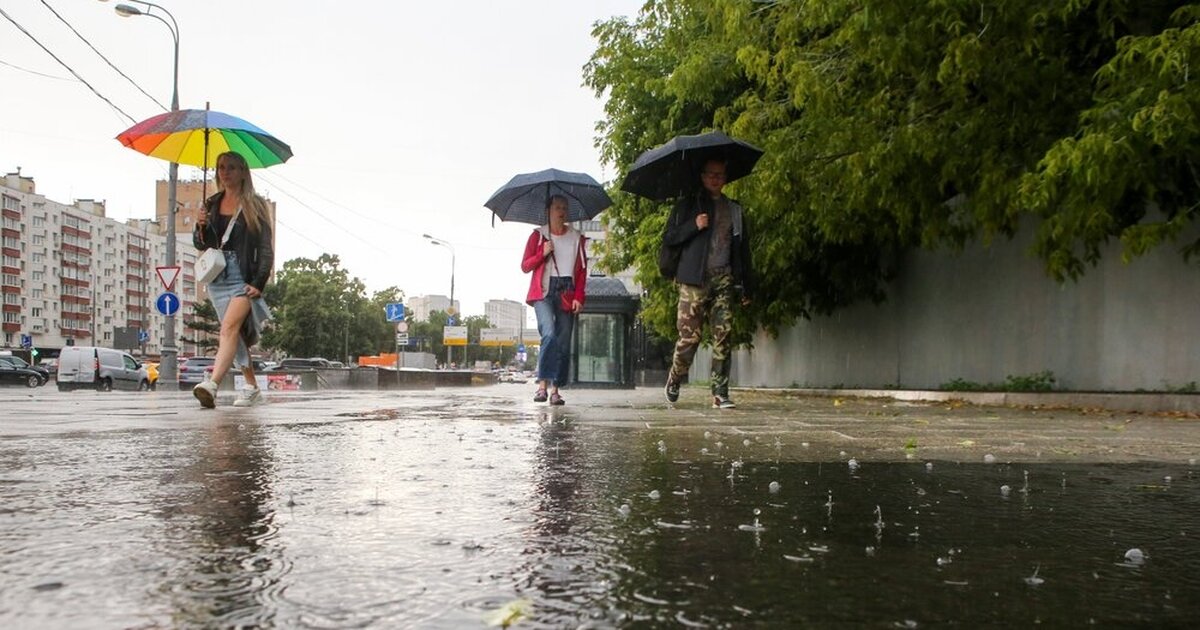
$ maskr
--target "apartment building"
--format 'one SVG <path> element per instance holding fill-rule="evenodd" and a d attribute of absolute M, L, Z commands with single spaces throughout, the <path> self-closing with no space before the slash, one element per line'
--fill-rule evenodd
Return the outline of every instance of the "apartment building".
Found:
<path fill-rule="evenodd" d="M 147 220 L 118 221 L 107 217 L 104 202 L 80 198 L 71 205 L 51 200 L 37 193 L 34 179 L 18 172 L 6 174 L 0 182 L 0 211 L 3 221 L 0 231 L 2 314 L 0 342 L 7 348 L 20 347 L 22 335 L 29 335 L 38 351 L 53 353 L 67 344 L 113 346 L 116 327 L 132 327 L 149 333 L 149 340 L 138 351 L 154 357 L 162 350 L 164 319 L 153 306 L 158 295 L 165 292 L 155 268 L 166 263 L 166 239 L 159 223 Z M 181 338 L 195 335 L 181 324 L 198 297 L 193 269 L 196 257 L 188 230 L 177 236 L 176 261 L 182 270 L 173 287 L 181 302 L 176 329 Z M 178 344 L 181 356 L 196 353 L 195 345 Z"/>
<path fill-rule="evenodd" d="M 528 308 L 524 303 L 507 299 L 492 299 L 485 302 L 485 315 L 488 321 L 493 327 L 510 330 L 516 332 L 522 330 L 525 326 L 526 317 Z"/>
<path fill-rule="evenodd" d="M 443 295 L 428 295 L 426 296 L 416 296 L 406 298 L 405 303 L 406 310 L 410 311 L 412 314 L 413 321 L 428 321 L 430 313 L 438 311 L 446 312 L 450 306 L 450 299 Z M 460 308 L 459 301 L 455 299 L 454 308 L 456 313 L 461 313 Z"/>

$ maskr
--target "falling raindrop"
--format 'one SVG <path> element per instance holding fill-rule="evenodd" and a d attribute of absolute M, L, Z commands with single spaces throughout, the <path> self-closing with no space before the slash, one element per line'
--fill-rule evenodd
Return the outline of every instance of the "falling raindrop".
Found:
<path fill-rule="evenodd" d="M 705 431 L 704 433 L 704 437 L 706 440 L 711 438 L 711 433 L 708 431 Z"/>
<path fill-rule="evenodd" d="M 844 451 L 840 451 L 839 456 L 843 458 L 847 457 L 847 453 Z"/>
<path fill-rule="evenodd" d="M 1164 482 L 1168 484 L 1171 483 L 1172 479 L 1172 477 L 1168 475 L 1166 476 L 1164 476 Z"/>
<path fill-rule="evenodd" d="M 723 443 L 724 442 L 718 441 L 715 444 L 715 446 L 718 450 L 722 448 L 724 446 Z"/>
<path fill-rule="evenodd" d="M 1023 494 L 1029 494 L 1029 475 L 1026 469 L 1023 473 L 1024 482 L 1023 486 L 1020 491 Z"/>
<path fill-rule="evenodd" d="M 701 449 L 701 454 L 706 455 L 709 453 L 708 449 L 705 447 Z"/>
<path fill-rule="evenodd" d="M 631 511 L 630 505 L 626 503 L 621 505 L 618 509 L 618 513 L 623 517 L 627 517 L 630 515 Z"/>
<path fill-rule="evenodd" d="M 659 440 L 657 444 L 658 449 L 660 453 L 666 453 L 667 448 L 666 447 L 665 441 L 661 440 Z"/>
<path fill-rule="evenodd" d="M 932 462 L 928 462 L 924 465 L 927 471 L 932 471 L 934 466 Z"/>
<path fill-rule="evenodd" d="M 1196 458 L 1189 458 L 1188 462 L 1190 466 L 1195 466 L 1197 462 Z"/>
<path fill-rule="evenodd" d="M 660 492 L 657 490 L 653 490 L 649 492 L 648 497 L 652 500 L 659 500 L 661 496 Z"/>
<path fill-rule="evenodd" d="M 995 456 L 989 453 L 984 456 L 984 463 L 989 464 L 994 464 L 996 460 Z"/>
<path fill-rule="evenodd" d="M 876 548 L 873 546 L 866 546 L 865 551 L 866 555 L 870 557 L 874 557 L 876 553 Z"/>
<path fill-rule="evenodd" d="M 882 516 L 881 507 L 877 504 L 875 512 L 877 519 L 875 525 L 877 531 L 882 530 L 885 526 Z"/>
<path fill-rule="evenodd" d="M 780 483 L 777 481 L 772 481 L 769 485 L 769 492 L 773 494 L 780 492 L 781 487 Z"/>
<path fill-rule="evenodd" d="M 743 441 L 743 445 L 744 447 L 748 447 L 751 445 L 751 441 L 748 439 L 744 439 Z"/>
<path fill-rule="evenodd" d="M 801 445 L 804 448 L 809 448 L 809 446 L 810 446 L 808 442 L 802 442 Z"/>
<path fill-rule="evenodd" d="M 848 462 L 849 470 L 854 471 L 859 468 L 859 463 L 856 459 L 852 458 Z"/>
<path fill-rule="evenodd" d="M 1006 485 L 1002 485 L 1000 488 L 1000 492 L 1001 496 L 1006 498 L 1010 496 L 1011 490 L 1010 486 Z"/>

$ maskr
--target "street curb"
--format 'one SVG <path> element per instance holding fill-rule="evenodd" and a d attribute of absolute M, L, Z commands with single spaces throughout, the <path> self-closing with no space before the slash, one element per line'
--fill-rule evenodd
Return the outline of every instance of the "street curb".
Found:
<path fill-rule="evenodd" d="M 980 406 L 1002 406 L 1054 408 L 1095 409 L 1149 413 L 1170 413 L 1200 416 L 1200 395 L 1161 393 L 1102 393 L 1068 392 L 1017 393 L 1003 392 L 960 392 L 925 390 L 894 390 L 734 387 L 738 391 L 783 395 L 859 398 L 883 398 L 904 401 L 937 402 L 959 401 Z"/>

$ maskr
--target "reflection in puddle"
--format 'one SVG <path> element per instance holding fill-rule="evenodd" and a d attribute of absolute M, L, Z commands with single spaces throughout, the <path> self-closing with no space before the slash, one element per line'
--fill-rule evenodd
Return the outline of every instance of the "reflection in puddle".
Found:
<path fill-rule="evenodd" d="M 886 463 L 843 455 L 831 462 L 788 461 L 816 451 L 767 436 L 721 442 L 728 434 L 587 426 L 569 415 L 540 413 L 503 422 L 425 415 L 369 422 L 297 425 L 216 424 L 204 429 L 7 438 L 0 445 L 0 553 L 6 586 L 0 593 L 0 626 L 248 626 L 471 627 L 504 622 L 531 627 L 661 625 L 736 627 L 744 625 L 922 627 L 945 625 L 981 626 L 1184 625 L 1200 617 L 1200 546 L 1194 541 L 1200 494 L 1193 467 L 1157 464 L 1079 465 L 931 462 Z"/>

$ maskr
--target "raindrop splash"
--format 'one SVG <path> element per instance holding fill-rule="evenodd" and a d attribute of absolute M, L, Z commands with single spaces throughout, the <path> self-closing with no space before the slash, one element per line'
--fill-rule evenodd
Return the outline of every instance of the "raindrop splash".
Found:
<path fill-rule="evenodd" d="M 1040 568 L 1040 565 L 1035 566 L 1034 574 L 1023 579 L 1028 585 L 1033 586 L 1037 586 L 1042 584 L 1046 581 L 1044 579 L 1039 577 L 1038 575 Z"/>
<path fill-rule="evenodd" d="M 1145 563 L 1145 562 L 1148 557 L 1140 548 L 1131 548 L 1125 553 L 1124 557 L 1126 562 L 1131 565 L 1139 566 Z"/>
<path fill-rule="evenodd" d="M 739 525 L 738 530 L 743 531 L 760 532 L 765 531 L 766 528 L 760 524 L 759 516 L 762 511 L 758 508 L 753 509 L 754 521 L 752 525 Z"/>

